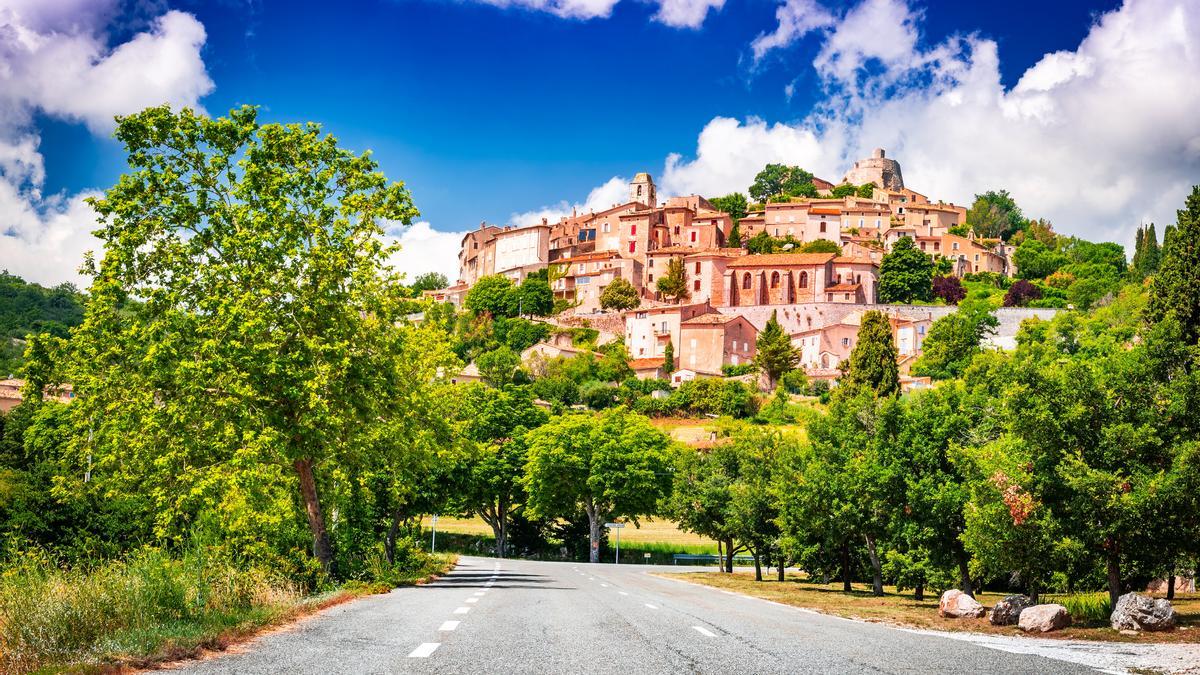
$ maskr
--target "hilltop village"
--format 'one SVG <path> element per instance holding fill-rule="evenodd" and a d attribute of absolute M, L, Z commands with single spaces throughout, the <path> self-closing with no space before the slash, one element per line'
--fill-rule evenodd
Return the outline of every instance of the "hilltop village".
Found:
<path fill-rule="evenodd" d="M 967 208 L 935 200 L 905 186 L 900 165 L 878 148 L 868 157 L 854 163 L 838 185 L 812 176 L 810 196 L 779 196 L 739 214 L 724 211 L 700 194 L 659 200 L 655 183 L 649 173 L 638 173 L 629 185 L 628 201 L 612 207 L 521 227 L 482 224 L 461 239 L 458 283 L 426 295 L 461 306 L 468 292 L 481 278 L 499 274 L 519 284 L 530 274 L 547 269 L 555 298 L 570 305 L 555 318 L 563 324 L 589 326 L 623 339 L 639 378 L 669 378 L 674 384 L 699 377 L 713 377 L 754 359 L 756 337 L 773 314 L 801 354 L 801 366 L 809 378 L 837 380 L 838 366 L 852 351 L 862 311 L 881 308 L 889 314 L 906 387 L 921 386 L 926 379 L 908 377 L 908 367 L 918 357 L 930 323 L 953 307 L 879 305 L 878 283 L 882 258 L 905 237 L 955 276 L 983 273 L 1014 277 L 1014 246 L 999 239 L 982 239 L 966 228 Z M 624 309 L 605 309 L 601 304 L 605 290 L 620 279 L 633 288 L 637 298 Z M 994 342 L 1010 341 L 1022 317 L 1054 310 L 1010 310 L 1021 315 L 1002 322 Z M 676 275 L 674 293 L 665 295 L 661 278 Z M 668 351 L 673 352 L 674 366 L 664 364 Z M 567 347 L 541 346 L 539 353 Z"/>

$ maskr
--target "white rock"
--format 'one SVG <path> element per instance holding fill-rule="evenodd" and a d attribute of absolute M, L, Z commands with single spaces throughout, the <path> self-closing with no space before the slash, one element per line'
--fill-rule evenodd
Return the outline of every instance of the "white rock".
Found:
<path fill-rule="evenodd" d="M 1057 604 L 1043 604 L 1026 608 L 1021 612 L 1018 625 L 1023 630 L 1029 632 L 1049 632 L 1069 626 L 1072 620 L 1069 613 L 1064 606 Z"/>
<path fill-rule="evenodd" d="M 950 589 L 943 593 L 939 602 L 939 616 L 953 618 L 980 618 L 986 614 L 985 608 L 973 598 L 960 590 Z"/>

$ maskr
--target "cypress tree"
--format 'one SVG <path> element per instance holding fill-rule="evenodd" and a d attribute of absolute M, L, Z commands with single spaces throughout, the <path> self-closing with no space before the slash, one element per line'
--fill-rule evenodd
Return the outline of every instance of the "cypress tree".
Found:
<path fill-rule="evenodd" d="M 667 376 L 674 372 L 674 351 L 673 342 L 669 340 L 664 351 L 664 366 Z"/>
<path fill-rule="evenodd" d="M 1136 230 L 1135 239 L 1135 248 L 1130 267 L 1135 274 L 1144 277 L 1145 257 L 1145 230 L 1140 224 Z"/>
<path fill-rule="evenodd" d="M 771 388 L 784 375 L 797 367 L 800 357 L 798 350 L 791 343 L 791 339 L 783 329 L 777 320 L 774 310 L 764 329 L 759 333 L 756 343 L 756 354 L 754 360 L 755 365 L 767 375 Z"/>
<path fill-rule="evenodd" d="M 728 247 L 733 248 L 742 248 L 742 240 L 740 232 L 740 223 L 735 222 L 732 227 L 727 244 Z"/>
<path fill-rule="evenodd" d="M 1143 246 L 1143 262 L 1145 274 L 1149 275 L 1157 271 L 1161 260 L 1161 250 L 1157 241 L 1154 224 L 1152 222 L 1145 231 L 1145 242 Z"/>
<path fill-rule="evenodd" d="M 1153 324 L 1161 321 L 1172 313 L 1180 323 L 1183 335 L 1187 344 L 1195 344 L 1200 336 L 1200 186 L 1194 186 L 1192 192 L 1187 198 L 1185 208 L 1178 212 L 1176 226 L 1167 228 L 1159 269 L 1151 281 L 1149 302 L 1146 308 L 1146 319 Z"/>
<path fill-rule="evenodd" d="M 842 380 L 842 388 L 845 396 L 852 396 L 864 389 L 872 390 L 879 397 L 895 395 L 899 392 L 899 377 L 896 350 L 888 317 L 881 311 L 868 311 L 863 314 L 855 345 L 850 355 L 848 368 Z"/>

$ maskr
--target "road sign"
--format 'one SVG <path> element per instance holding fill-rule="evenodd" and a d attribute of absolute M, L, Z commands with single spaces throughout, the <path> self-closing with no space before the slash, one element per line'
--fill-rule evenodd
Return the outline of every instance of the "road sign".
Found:
<path fill-rule="evenodd" d="M 613 522 L 605 523 L 605 527 L 610 528 L 616 529 L 620 529 L 625 527 L 624 523 Z"/>
<path fill-rule="evenodd" d="M 605 527 L 617 530 L 616 541 L 616 547 L 614 557 L 614 564 L 619 564 L 620 531 L 625 525 L 624 523 L 614 522 L 605 523 Z"/>

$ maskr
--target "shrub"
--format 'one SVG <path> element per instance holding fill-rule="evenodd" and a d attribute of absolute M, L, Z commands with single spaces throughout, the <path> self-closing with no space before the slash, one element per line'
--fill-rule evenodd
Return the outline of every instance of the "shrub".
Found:
<path fill-rule="evenodd" d="M 602 410 L 615 405 L 617 388 L 600 381 L 588 381 L 579 388 L 579 396 L 581 402 L 594 410 Z"/>
<path fill-rule="evenodd" d="M 937 276 L 933 278 L 932 285 L 934 296 L 941 299 L 948 305 L 956 305 L 966 297 L 966 291 L 961 282 L 957 277 L 951 276 Z"/>
<path fill-rule="evenodd" d="M 1006 307 L 1023 307 L 1027 305 L 1032 301 L 1042 298 L 1042 292 L 1040 288 L 1027 280 L 1021 279 L 1013 283 L 1004 297 L 1003 304 Z"/>
<path fill-rule="evenodd" d="M 727 377 L 734 377 L 749 374 L 756 371 L 756 366 L 752 363 L 745 363 L 741 364 L 724 364 L 722 367 L 722 373 Z"/>

